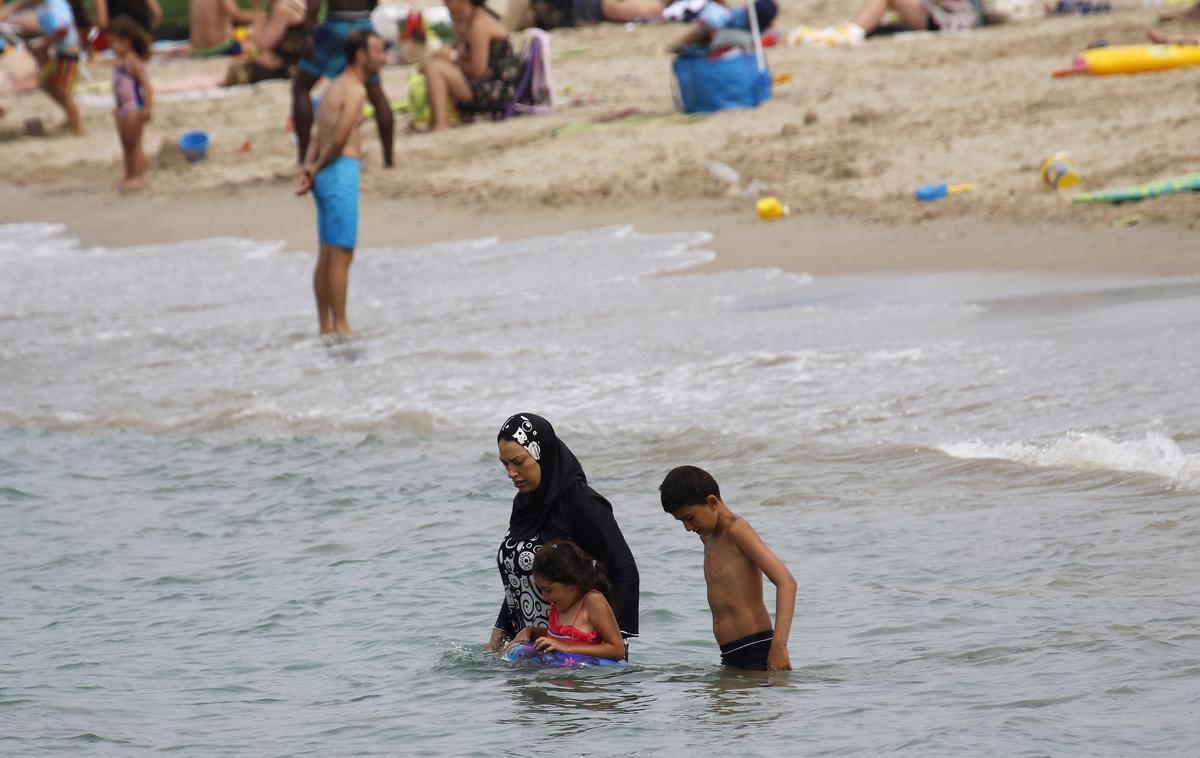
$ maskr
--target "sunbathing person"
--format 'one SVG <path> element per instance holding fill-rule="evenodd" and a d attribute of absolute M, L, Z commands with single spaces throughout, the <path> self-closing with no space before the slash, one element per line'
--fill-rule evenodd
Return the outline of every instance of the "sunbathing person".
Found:
<path fill-rule="evenodd" d="M 304 0 L 273 0 L 265 24 L 260 25 L 256 32 L 253 43 L 255 51 L 254 57 L 232 62 L 221 86 L 231 86 L 268 80 L 292 78 L 295 74 L 300 60 L 310 54 L 308 30 L 305 25 L 307 7 Z"/>
<path fill-rule="evenodd" d="M 690 27 L 687 33 L 668 49 L 672 52 L 679 52 L 690 46 L 716 44 L 715 39 L 725 29 L 741 33 L 747 42 L 750 42 L 751 25 L 746 6 L 736 5 L 732 9 L 719 0 L 712 0 L 706 4 Z M 772 24 L 777 14 L 778 10 L 775 0 L 756 0 L 754 7 L 760 34 Z"/>
<path fill-rule="evenodd" d="M 984 21 L 980 0 L 867 0 L 851 22 L 821 29 L 804 26 L 795 27 L 788 35 L 789 43 L 796 44 L 827 46 L 856 45 L 862 43 L 866 37 L 879 28 L 884 17 L 891 10 L 897 11 L 904 26 L 915 31 L 926 30 L 930 31 L 964 29 L 980 26 Z"/>
<path fill-rule="evenodd" d="M 192 56 L 202 57 L 224 55 L 235 55 L 241 52 L 241 45 L 234 37 L 234 24 L 253 25 L 263 17 L 258 0 L 251 0 L 251 11 L 244 10 L 233 0 L 189 0 L 189 40 Z"/>
<path fill-rule="evenodd" d="M 427 93 L 431 117 L 431 131 L 448 127 L 450 102 L 454 102 L 462 113 L 497 113 L 514 100 L 522 63 L 511 46 L 509 31 L 496 14 L 485 5 L 486 0 L 444 0 L 455 26 L 458 41 L 452 49 L 442 48 L 423 63 L 421 69 L 427 79 Z"/>
<path fill-rule="evenodd" d="M 504 23 L 512 31 L 535 27 L 547 30 L 556 28 L 598 23 L 604 21 L 622 23 L 648 19 L 659 19 L 667 4 L 661 0 L 509 0 L 505 10 Z"/>

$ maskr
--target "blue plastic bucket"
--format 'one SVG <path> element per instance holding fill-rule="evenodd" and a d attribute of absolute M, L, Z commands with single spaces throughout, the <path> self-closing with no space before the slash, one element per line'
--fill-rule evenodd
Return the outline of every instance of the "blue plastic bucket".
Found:
<path fill-rule="evenodd" d="M 179 140 L 179 145 L 188 161 L 191 162 L 197 162 L 205 159 L 209 140 L 208 135 L 202 131 L 190 131 L 183 134 Z"/>
<path fill-rule="evenodd" d="M 771 77 L 768 71 L 759 71 L 755 55 L 748 53 L 717 59 L 706 59 L 707 48 L 689 48 L 675 58 L 672 66 L 675 75 L 677 103 L 685 113 L 708 113 L 730 108 L 753 108 L 771 97 Z"/>

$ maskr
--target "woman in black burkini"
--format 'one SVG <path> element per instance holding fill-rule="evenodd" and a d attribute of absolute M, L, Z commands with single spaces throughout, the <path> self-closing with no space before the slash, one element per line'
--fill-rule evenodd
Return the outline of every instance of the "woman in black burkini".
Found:
<path fill-rule="evenodd" d="M 639 575 L 634 558 L 616 522 L 610 503 L 587 484 L 585 473 L 571 451 L 557 437 L 550 423 L 540 416 L 524 412 L 506 420 L 497 437 L 499 457 L 516 489 L 508 530 L 496 556 L 505 591 L 504 600 L 486 649 L 496 650 L 527 626 L 546 627 L 549 605 L 538 593 L 532 579 L 534 557 L 544 544 L 558 538 L 571 539 L 604 565 L 613 589 L 613 609 L 623 636 L 630 637 L 638 634 Z"/>

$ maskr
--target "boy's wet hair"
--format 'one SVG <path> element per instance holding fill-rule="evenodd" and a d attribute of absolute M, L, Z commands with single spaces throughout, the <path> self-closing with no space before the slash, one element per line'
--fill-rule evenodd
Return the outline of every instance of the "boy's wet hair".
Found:
<path fill-rule="evenodd" d="M 356 55 L 358 51 L 367 49 L 370 38 L 379 36 L 375 31 L 368 29 L 355 29 L 347 35 L 344 47 L 344 54 L 348 65 L 353 65 L 356 59 Z"/>
<path fill-rule="evenodd" d="M 546 580 L 580 588 L 585 591 L 598 590 L 611 602 L 612 587 L 606 575 L 604 565 L 593 558 L 575 543 L 564 539 L 550 541 L 538 551 L 534 560 L 533 573 Z"/>
<path fill-rule="evenodd" d="M 129 40 L 134 53 L 143 60 L 149 59 L 151 48 L 151 36 L 140 24 L 127 16 L 119 15 L 112 19 L 106 29 L 106 34 L 111 37 Z"/>
<path fill-rule="evenodd" d="M 672 513 L 685 506 L 703 504 L 711 494 L 720 500 L 721 496 L 718 484 L 709 473 L 695 466 L 686 465 L 674 468 L 667 474 L 659 488 L 661 500 L 664 511 Z"/>

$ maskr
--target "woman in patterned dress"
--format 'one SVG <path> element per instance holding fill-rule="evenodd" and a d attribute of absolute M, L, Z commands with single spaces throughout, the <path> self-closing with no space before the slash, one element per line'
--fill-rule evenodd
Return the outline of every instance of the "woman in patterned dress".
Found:
<path fill-rule="evenodd" d="M 507 531 L 497 553 L 497 562 L 504 588 L 504 599 L 486 648 L 494 651 L 527 626 L 546 627 L 549 604 L 541 596 L 532 580 L 534 558 L 545 544 L 559 538 L 571 539 L 606 566 L 613 589 L 613 607 L 622 635 L 627 638 L 638 634 L 639 574 L 634 558 L 616 521 L 611 504 L 588 485 L 581 465 L 566 445 L 559 440 L 550 422 L 532 413 L 521 413 L 508 418 L 497 435 L 499 458 L 516 490 Z"/>

